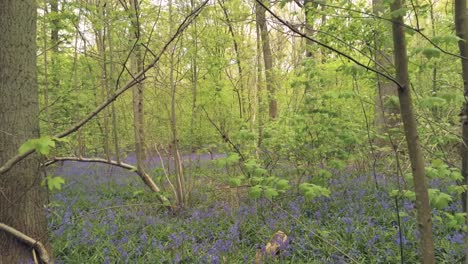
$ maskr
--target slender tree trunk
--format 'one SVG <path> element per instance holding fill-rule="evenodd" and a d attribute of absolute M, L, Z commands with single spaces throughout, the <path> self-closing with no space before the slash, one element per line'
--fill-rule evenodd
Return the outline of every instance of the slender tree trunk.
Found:
<path fill-rule="evenodd" d="M 108 77 L 112 85 L 115 81 L 114 76 L 115 71 L 113 59 L 113 49 L 112 34 L 112 30 L 111 23 L 109 18 L 110 10 L 112 3 L 108 2 L 105 8 L 106 16 L 105 20 L 107 25 L 107 41 L 109 49 L 109 65 L 110 73 Z M 112 102 L 111 105 L 112 127 L 113 140 L 115 152 L 115 158 L 117 163 L 120 163 L 120 153 L 118 133 L 117 122 L 117 114 L 115 106 L 115 102 Z M 111 87 L 108 87 L 108 98 L 112 94 Z"/>
<path fill-rule="evenodd" d="M 462 67 L 462 71 L 464 95 L 464 101 L 461 115 L 462 117 L 462 122 L 461 126 L 462 134 L 461 153 L 462 167 L 461 171 L 464 178 L 462 185 L 468 185 L 468 102 L 468 59 L 461 59 Z M 466 0 L 455 0 L 455 23 L 457 36 L 461 39 L 458 43 L 461 56 L 468 58 L 468 22 L 467 5 Z M 466 190 L 462 195 L 463 212 L 468 213 L 468 193 Z M 465 262 L 468 264 L 468 247 L 466 247 Z"/>
<path fill-rule="evenodd" d="M 145 167 L 144 165 L 146 157 L 145 143 L 144 122 L 144 107 L 143 84 L 144 83 L 140 82 L 132 88 L 133 102 L 134 130 L 135 139 L 135 143 L 137 162 L 137 166 L 139 170 L 144 171 Z M 130 0 L 131 7 L 134 13 L 134 14 L 131 20 L 133 28 L 135 39 L 139 41 L 141 37 L 141 30 L 139 20 L 140 11 L 139 6 L 139 0 Z M 136 70 L 137 73 L 143 70 L 143 59 L 141 49 L 141 45 L 137 43 L 134 50 L 134 56 L 132 56 L 133 66 Z"/>
<path fill-rule="evenodd" d="M 172 136 L 171 143 L 171 150 L 175 168 L 176 178 L 177 206 L 182 209 L 185 205 L 186 199 L 186 189 L 182 161 L 179 152 L 177 129 L 176 102 L 176 84 L 174 78 L 174 53 L 176 49 L 174 45 L 170 54 L 170 77 L 171 99 L 171 114 L 170 118 L 171 136 Z M 169 3 L 170 29 L 171 35 L 174 29 L 173 26 L 173 4 L 172 0 L 170 0 Z"/>
<path fill-rule="evenodd" d="M 46 126 L 48 135 L 49 134 L 53 134 L 53 127 L 50 122 L 51 122 L 49 102 L 49 82 L 48 59 L 48 37 L 47 20 L 46 15 L 48 12 L 48 2 L 49 1 L 45 0 L 43 8 L 44 8 L 43 23 L 43 50 L 44 76 L 44 100 L 45 118 L 47 121 L 47 126 Z"/>
<path fill-rule="evenodd" d="M 386 103 L 391 96 L 397 96 L 397 88 L 395 84 L 377 74 L 376 76 L 377 86 L 377 90 L 375 104 L 374 124 L 378 133 L 383 133 L 388 132 L 387 129 L 395 126 L 397 121 L 395 117 L 398 113 L 398 109 Z M 391 57 L 391 45 L 389 41 L 390 33 L 389 32 L 387 37 L 385 33 L 389 31 L 377 30 L 374 34 L 374 59 L 376 63 L 376 67 L 383 71 L 383 70 L 390 71 L 393 67 L 393 61 Z M 385 6 L 383 0 L 372 0 L 373 9 L 373 13 L 378 16 L 380 16 L 385 13 Z M 382 141 L 376 144 L 383 145 Z M 382 21 L 387 25 L 386 21 Z M 390 26 L 388 26 L 388 30 L 390 30 Z"/>
<path fill-rule="evenodd" d="M 246 99 L 245 99 L 244 76 L 241 61 L 240 51 L 238 41 L 237 42 L 232 22 L 230 18 L 227 10 L 223 1 L 218 1 L 223 11 L 228 27 L 229 32 L 231 36 L 236 57 L 236 64 L 238 69 L 239 87 L 236 87 L 238 97 L 239 107 L 239 115 L 241 119 L 245 116 L 246 112 L 245 107 L 245 103 Z"/>
<path fill-rule="evenodd" d="M 275 120 L 278 115 L 278 107 L 277 105 L 275 83 L 273 75 L 273 61 L 267 25 L 266 22 L 266 16 L 265 14 L 266 10 L 256 1 L 256 21 L 259 27 L 260 31 L 262 47 L 263 56 L 265 69 L 266 87 L 268 92 L 269 116 L 271 120 Z"/>
<path fill-rule="evenodd" d="M 26 140 L 39 137 L 39 126 L 38 117 L 39 113 L 36 69 L 36 1 L 18 1 L 0 0 L 0 151 L 0 164 L 3 164 L 18 153 L 18 149 Z M 30 155 L 0 177 L 0 221 L 45 244 L 49 250 L 47 230 L 47 222 L 44 209 L 48 202 L 47 190 L 41 185 L 42 175 L 40 168 L 38 155 Z M 10 234 L 0 231 L 0 263 L 13 263 L 28 262 L 32 260 L 32 251 L 29 245 L 24 244 Z"/>
<path fill-rule="evenodd" d="M 96 39 L 98 50 L 100 57 L 101 61 L 100 66 L 101 66 L 100 87 L 100 96 L 104 102 L 108 97 L 108 77 L 106 61 L 107 61 L 106 48 L 106 38 L 105 33 L 107 27 L 103 26 L 101 28 L 96 30 Z M 101 138 L 102 136 L 102 146 L 107 160 L 111 159 L 110 149 L 109 134 L 109 110 L 107 107 L 103 112 L 103 128 Z M 97 6 L 96 8 L 102 8 Z"/>
<path fill-rule="evenodd" d="M 401 87 L 398 88 L 398 93 L 400 104 L 401 117 L 403 122 L 412 170 L 414 187 L 415 187 L 416 200 L 417 220 L 421 238 L 420 245 L 421 263 L 428 264 L 435 263 L 435 257 L 432 227 L 431 210 L 428 193 L 425 172 L 425 164 L 423 155 L 421 150 L 417 131 L 415 115 L 413 109 L 408 69 L 408 62 L 405 35 L 403 25 L 404 25 L 403 16 L 393 17 L 392 25 L 394 48 L 394 55 L 396 71 L 396 77 Z M 401 0 L 395 0 L 392 5 L 392 11 L 399 10 L 403 7 Z"/>
<path fill-rule="evenodd" d="M 75 37 L 74 49 L 73 66 L 73 89 L 76 94 L 80 94 L 80 90 L 78 82 L 78 46 L 79 34 L 80 33 L 76 32 Z M 77 150 L 78 156 L 82 157 L 83 156 L 85 155 L 85 151 L 84 136 L 81 129 L 80 128 L 77 132 Z M 77 111 L 76 118 L 75 116 L 76 120 L 77 121 L 81 119 L 80 115 L 81 111 L 81 109 L 77 108 L 79 109 L 74 109 Z M 78 21 L 80 20 L 81 16 L 81 8 L 78 15 Z"/>
<path fill-rule="evenodd" d="M 53 89 L 59 89 L 60 85 L 59 74 L 59 68 L 57 56 L 59 51 L 59 33 L 60 25 L 58 16 L 59 14 L 59 0 L 49 0 L 51 8 L 51 13 L 53 18 L 51 21 L 51 48 L 52 46 L 51 53 L 51 67 L 52 71 L 51 78 L 51 85 Z"/>
<path fill-rule="evenodd" d="M 264 110 L 262 93 L 264 81 L 263 80 L 263 72 L 262 63 L 261 36 L 259 25 L 258 22 L 256 26 L 257 44 L 256 54 L 257 60 L 257 64 L 256 87 L 255 93 L 256 101 L 256 108 L 254 112 L 257 113 L 258 125 L 258 141 L 257 145 L 259 148 L 262 144 L 263 138 L 263 128 L 264 124 L 263 117 Z M 255 115 L 253 119 L 255 122 Z"/>

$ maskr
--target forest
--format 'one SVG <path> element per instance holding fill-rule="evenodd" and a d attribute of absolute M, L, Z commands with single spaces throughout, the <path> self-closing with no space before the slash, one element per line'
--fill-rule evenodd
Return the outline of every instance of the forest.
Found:
<path fill-rule="evenodd" d="M 468 263 L 468 13 L 467 0 L 126 0 L 0 0 L 0 263 L 222 263 Z"/>

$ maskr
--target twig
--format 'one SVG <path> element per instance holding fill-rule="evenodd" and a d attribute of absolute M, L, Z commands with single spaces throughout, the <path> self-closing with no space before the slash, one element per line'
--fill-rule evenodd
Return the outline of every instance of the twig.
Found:
<path fill-rule="evenodd" d="M 49 264 L 53 264 L 53 259 L 52 261 L 45 247 L 41 242 L 36 240 L 32 238 L 12 227 L 0 222 L 0 229 L 13 236 L 22 242 L 33 248 L 38 254 L 40 259 L 43 263 Z"/>

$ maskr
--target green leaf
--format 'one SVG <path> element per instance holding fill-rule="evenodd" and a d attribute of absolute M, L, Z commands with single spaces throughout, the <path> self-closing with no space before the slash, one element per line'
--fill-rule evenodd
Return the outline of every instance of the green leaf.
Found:
<path fill-rule="evenodd" d="M 390 13 L 393 19 L 394 18 L 406 16 L 405 15 L 407 11 L 407 8 L 402 8 L 395 10 Z"/>
<path fill-rule="evenodd" d="M 48 155 L 50 153 L 50 149 L 55 147 L 55 141 L 50 137 L 42 137 L 37 140 L 36 150 L 40 153 L 44 155 Z"/>
<path fill-rule="evenodd" d="M 233 187 L 237 187 L 241 185 L 241 181 L 243 181 L 238 177 L 231 177 L 233 178 L 229 178 L 229 185 Z"/>
<path fill-rule="evenodd" d="M 278 196 L 279 194 L 277 190 L 275 188 L 267 187 L 264 192 L 266 198 L 271 199 L 274 197 Z"/>
<path fill-rule="evenodd" d="M 56 177 L 48 176 L 43 180 L 42 184 L 46 183 L 49 190 L 55 190 L 53 189 L 61 190 L 62 184 L 66 183 L 65 182 L 65 180 L 61 177 Z"/>
<path fill-rule="evenodd" d="M 35 139 L 31 139 L 29 140 L 28 140 L 20 146 L 19 150 L 19 154 L 21 154 L 21 155 L 35 149 Z"/>
<path fill-rule="evenodd" d="M 262 187 L 261 185 L 257 185 L 252 187 L 251 186 L 249 194 L 250 196 L 251 197 L 255 199 L 260 198 L 262 194 Z"/>
<path fill-rule="evenodd" d="M 276 182 L 276 186 L 278 189 L 279 190 L 286 190 L 290 188 L 289 181 L 285 179 L 281 179 Z"/>
<path fill-rule="evenodd" d="M 429 47 L 422 50 L 422 54 L 428 59 L 441 57 L 440 56 L 441 53 L 439 49 L 433 47 Z"/>
<path fill-rule="evenodd" d="M 68 143 L 70 142 L 69 138 L 63 138 L 53 137 L 52 139 L 57 142 Z"/>
<path fill-rule="evenodd" d="M 419 103 L 420 105 L 421 106 L 427 108 L 427 109 L 438 108 L 442 107 L 447 105 L 447 101 L 443 98 L 439 97 L 432 96 L 434 97 L 428 97 L 421 99 Z"/>
<path fill-rule="evenodd" d="M 47 155 L 50 153 L 50 149 L 54 147 L 55 147 L 55 142 L 52 138 L 48 136 L 45 136 L 40 138 L 34 139 L 30 139 L 25 142 L 19 149 L 19 153 L 22 154 L 26 153 L 32 150 L 34 150 L 43 155 Z"/>
<path fill-rule="evenodd" d="M 408 190 L 403 190 L 403 197 L 404 197 L 410 200 L 411 201 L 415 201 L 416 197 L 416 196 L 415 192 Z"/>

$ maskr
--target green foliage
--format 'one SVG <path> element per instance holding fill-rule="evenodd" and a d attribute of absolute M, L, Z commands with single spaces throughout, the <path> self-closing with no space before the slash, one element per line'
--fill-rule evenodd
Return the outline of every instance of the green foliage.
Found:
<path fill-rule="evenodd" d="M 230 166 L 235 164 L 239 162 L 240 158 L 240 156 L 236 153 L 231 153 L 224 158 L 220 158 L 216 160 L 215 161 L 216 165 L 220 167 Z"/>
<path fill-rule="evenodd" d="M 241 186 L 242 182 L 245 178 L 246 177 L 242 175 L 240 176 L 234 177 L 230 177 L 228 180 L 230 186 L 233 187 L 237 187 Z"/>
<path fill-rule="evenodd" d="M 269 199 L 276 197 L 290 189 L 290 185 L 288 180 L 273 176 L 267 177 L 262 177 L 256 176 L 258 177 L 252 177 L 250 180 L 253 186 L 250 189 L 249 193 L 251 198 L 257 199 L 263 196 Z"/>
<path fill-rule="evenodd" d="M 451 201 L 453 201 L 452 197 L 450 195 L 440 191 L 441 190 L 435 189 L 428 189 L 428 192 L 430 200 L 432 207 L 439 209 L 443 209 L 448 206 Z"/>
<path fill-rule="evenodd" d="M 60 190 L 62 189 L 62 185 L 65 183 L 65 179 L 59 176 L 55 177 L 49 175 L 45 177 L 42 182 L 42 185 L 47 185 L 48 189 L 51 191 L 56 190 Z"/>
<path fill-rule="evenodd" d="M 49 154 L 51 149 L 55 148 L 56 144 L 56 142 L 69 142 L 69 140 L 65 138 L 61 138 L 46 136 L 45 136 L 35 139 L 30 139 L 28 140 L 20 146 L 19 150 L 19 154 L 23 154 L 33 150 L 43 155 L 47 155 Z"/>
<path fill-rule="evenodd" d="M 299 186 L 302 193 L 306 199 L 311 200 L 317 197 L 323 196 L 328 197 L 330 196 L 330 190 L 321 186 L 309 183 L 303 183 Z"/>

